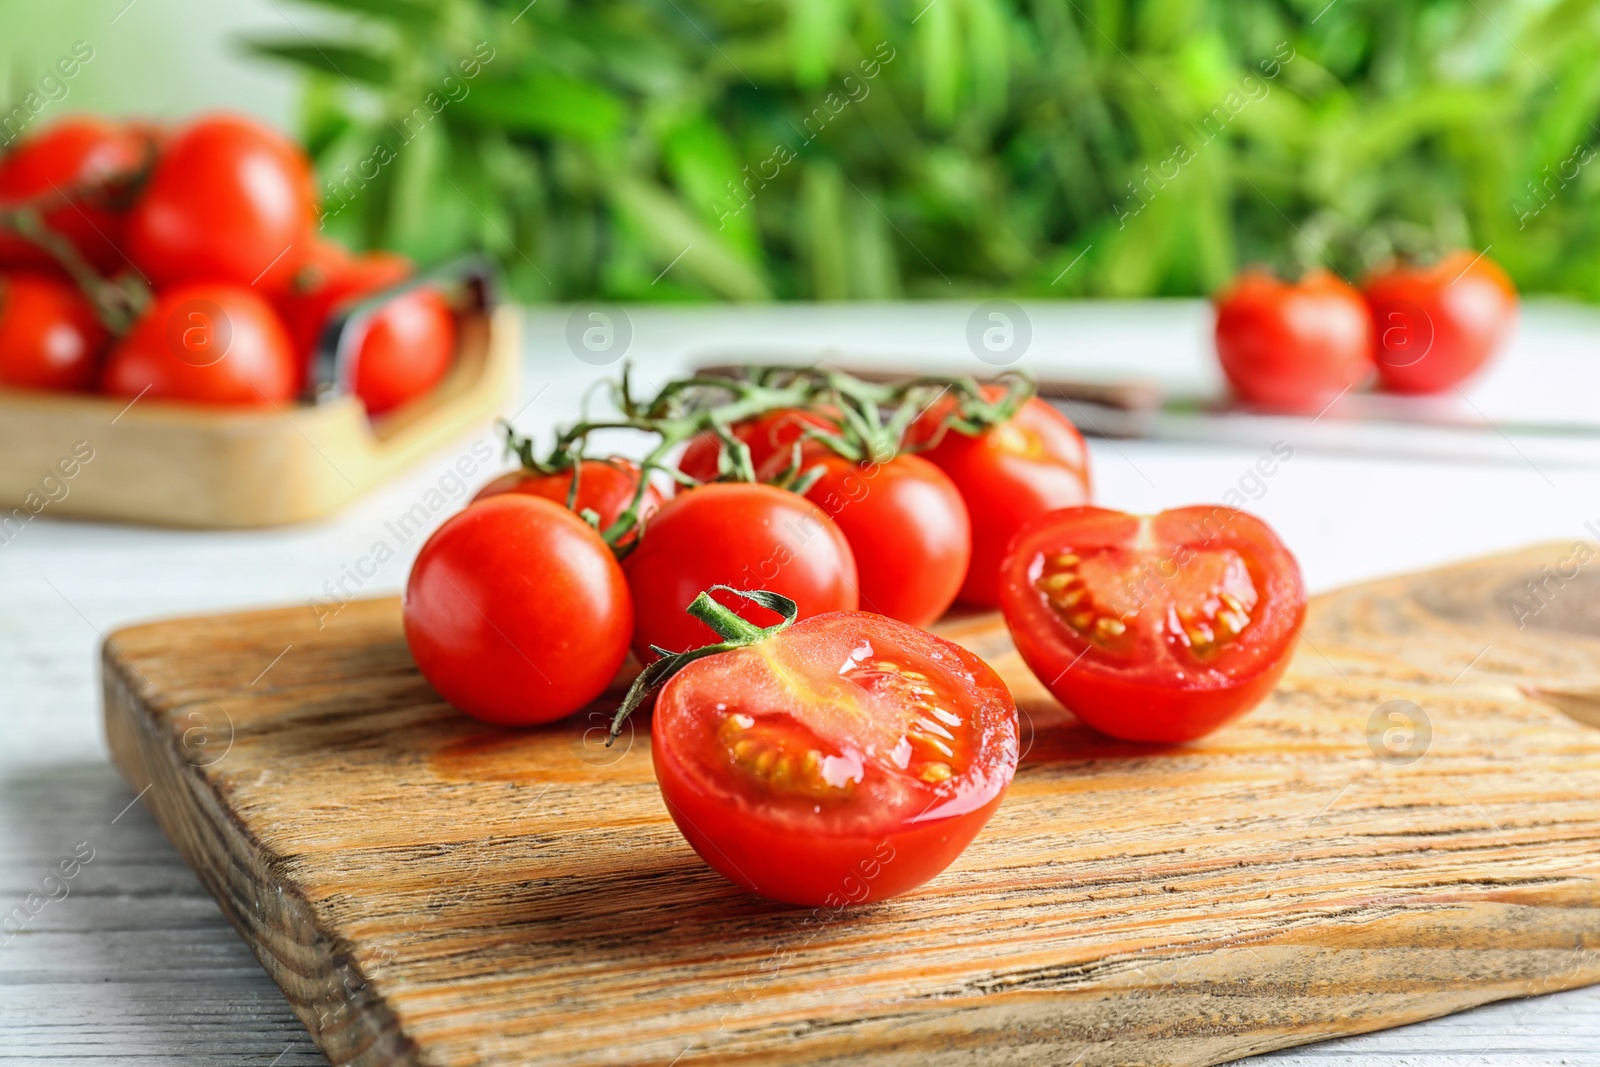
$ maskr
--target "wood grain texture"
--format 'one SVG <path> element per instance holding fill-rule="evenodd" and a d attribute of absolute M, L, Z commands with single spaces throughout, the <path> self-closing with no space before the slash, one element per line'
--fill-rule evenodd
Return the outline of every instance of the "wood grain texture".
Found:
<path fill-rule="evenodd" d="M 600 715 L 523 733 L 495 730 L 454 715 L 419 679 L 402 644 L 395 601 L 354 603 L 320 632 L 305 608 L 150 625 L 116 633 L 105 647 L 106 724 L 115 758 L 244 937 L 334 1064 L 819 1063 L 1200 1063 L 1437 1016 L 1486 1001 L 1600 982 L 1600 733 L 1529 692 L 1600 693 L 1600 582 L 1581 574 L 1520 630 L 1505 599 L 1571 546 L 1556 545 L 1418 576 L 1376 582 L 1316 598 L 1298 658 L 1274 698 L 1240 723 L 1191 747 L 1145 748 L 1108 741 L 1077 725 L 1027 674 L 992 616 L 949 622 L 946 633 L 984 655 L 1014 685 L 1029 747 L 1010 795 L 986 831 L 946 874 L 912 895 L 856 911 L 812 912 L 753 900 L 707 869 L 676 834 L 655 790 L 643 731 L 618 755 L 594 744 Z M 1390 715 L 1399 707 L 1429 730 L 1405 734 Z M 291 644 L 295 651 L 252 683 L 259 666 Z"/>
<path fill-rule="evenodd" d="M 462 318 L 456 364 L 434 391 L 372 421 L 357 398 L 346 396 L 327 403 L 275 405 L 263 408 L 221 408 L 177 402 L 0 388 L 0 544 L 9 541 L 34 514 L 152 523 L 167 526 L 218 528 L 262 527 L 303 521 L 332 513 L 494 415 L 512 394 L 519 356 L 519 312 L 503 306 L 490 317 L 477 312 Z"/>

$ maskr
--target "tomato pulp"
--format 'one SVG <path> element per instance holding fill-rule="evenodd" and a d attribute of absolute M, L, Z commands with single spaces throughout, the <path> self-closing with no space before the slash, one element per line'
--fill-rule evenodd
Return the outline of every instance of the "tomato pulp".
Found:
<path fill-rule="evenodd" d="M 1047 511 L 1088 502 L 1091 489 L 1087 450 L 1083 438 L 1070 421 L 1044 401 L 1030 397 L 1012 419 L 979 436 L 968 436 L 941 426 L 954 403 L 947 400 L 930 408 L 907 432 L 907 445 L 945 472 L 959 490 L 968 511 L 971 533 L 971 560 L 957 598 L 974 606 L 993 607 L 998 603 L 1001 565 L 1013 536 L 1024 524 Z M 993 402 L 1003 394 L 1000 386 L 986 386 L 984 395 Z"/>
<path fill-rule="evenodd" d="M 1293 285 L 1263 271 L 1244 271 L 1217 300 L 1215 342 L 1220 363 L 1236 395 L 1249 404 L 1287 412 L 1316 413 L 1343 392 L 1364 382 L 1374 370 L 1366 304 L 1357 290 L 1327 271 L 1311 271 Z"/>
<path fill-rule="evenodd" d="M 714 631 L 684 612 L 700 592 L 718 584 L 740 589 L 765 589 L 790 598 L 800 605 L 801 618 L 830 611 L 853 611 L 859 606 L 857 569 L 849 544 L 837 525 L 813 503 L 798 495 L 763 484 L 711 483 L 678 494 L 664 503 L 624 565 L 636 610 L 634 650 L 643 662 L 655 659 L 651 644 L 675 653 L 716 642 Z M 742 616 L 762 610 L 718 592 L 715 597 Z"/>
<path fill-rule="evenodd" d="M 658 698 L 650 732 L 655 771 L 668 811 L 693 848 L 717 871 L 755 894 L 783 902 L 834 908 L 903 894 L 940 873 L 976 836 L 1002 799 L 1019 759 L 1016 708 L 1002 680 L 979 657 L 945 640 L 883 616 L 842 612 L 813 616 L 757 644 L 697 660 L 669 679 Z"/>
<path fill-rule="evenodd" d="M 1094 507 L 1067 508 L 1041 517 L 1020 533 L 1005 566 L 1002 605 L 1007 626 L 1023 659 L 1060 702 L 1094 729 L 1121 739 L 1148 742 L 1183 742 L 1203 736 L 1265 700 L 1285 670 L 1304 619 L 1307 598 L 1297 562 L 1264 522 L 1223 506 L 1199 506 L 1142 517 Z"/>
<path fill-rule="evenodd" d="M 1516 317 L 1516 288 L 1502 269 L 1487 257 L 1463 251 L 1449 254 L 1431 266 L 1396 266 L 1370 276 L 1362 287 L 1370 310 L 1370 324 L 1380 380 L 1387 390 L 1402 393 L 1425 394 L 1445 391 L 1477 372 L 1506 338 Z"/>
<path fill-rule="evenodd" d="M 594 531 L 568 509 L 536 497 L 510 493 L 475 503 L 443 524 L 423 546 L 408 578 L 403 610 L 405 637 L 420 672 L 441 695 L 462 712 L 492 723 L 528 726 L 564 717 L 599 696 L 620 669 L 627 652 L 633 616 L 624 578 L 609 549 Z"/>

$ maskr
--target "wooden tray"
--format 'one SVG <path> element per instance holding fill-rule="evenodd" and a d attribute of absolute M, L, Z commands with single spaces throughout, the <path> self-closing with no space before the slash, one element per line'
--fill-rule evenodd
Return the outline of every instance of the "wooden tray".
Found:
<path fill-rule="evenodd" d="M 993 615 L 948 622 L 943 631 L 987 657 L 1011 682 L 1025 716 L 1026 754 L 1011 792 L 988 828 L 944 876 L 900 900 L 836 912 L 779 906 L 746 896 L 703 865 L 671 825 L 653 781 L 644 718 L 616 751 L 602 748 L 604 705 L 549 728 L 512 733 L 457 716 L 417 676 L 402 640 L 396 600 L 354 602 L 322 629 L 304 608 L 152 624 L 116 633 L 104 649 L 105 720 L 114 758 L 335 1064 L 384 1065 L 998 1064 L 1211 1063 L 1255 1052 L 1424 1019 L 1492 1000 L 1600 982 L 1600 731 L 1578 719 L 1600 720 L 1600 572 L 1581 571 L 1519 630 L 1506 603 L 1523 581 L 1571 554 L 1554 546 L 1365 585 L 1316 598 L 1297 660 L 1273 699 L 1241 722 L 1195 745 L 1154 749 L 1110 741 L 1073 722 L 1027 673 Z"/>
<path fill-rule="evenodd" d="M 325 403 L 223 409 L 169 402 L 32 391 L 0 389 L 0 522 L 7 533 L 37 514 L 209 528 L 259 527 L 302 521 L 331 513 L 492 417 L 512 394 L 519 355 L 519 313 L 503 307 L 489 315 L 474 313 L 461 317 L 458 359 L 446 379 L 433 392 L 381 418 L 370 421 L 359 401 L 347 395 Z"/>

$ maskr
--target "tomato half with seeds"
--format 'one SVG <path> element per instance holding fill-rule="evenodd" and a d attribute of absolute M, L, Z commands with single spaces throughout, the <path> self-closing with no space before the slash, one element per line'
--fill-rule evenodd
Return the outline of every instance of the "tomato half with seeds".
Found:
<path fill-rule="evenodd" d="M 994 607 L 999 601 L 1001 565 L 1013 537 L 1025 523 L 1051 510 L 1087 503 L 1091 492 L 1087 447 L 1075 425 L 1052 406 L 1036 397 L 1025 402 L 1013 418 L 978 437 L 940 427 L 954 404 L 949 399 L 933 406 L 909 428 L 905 443 L 938 467 L 954 482 L 965 502 L 971 523 L 971 559 L 958 599 L 973 606 Z M 1003 386 L 984 386 L 984 394 L 991 402 L 1003 395 Z"/>
<path fill-rule="evenodd" d="M 825 413 L 796 408 L 780 408 L 734 425 L 729 429 L 732 436 L 746 445 L 750 452 L 753 471 L 760 471 L 775 454 L 789 451 L 795 442 L 800 441 L 808 427 L 832 432 L 836 429 Z M 706 430 L 693 438 L 680 458 L 678 467 L 681 472 L 699 481 L 708 482 L 717 479 L 722 440 L 715 434 Z"/>
<path fill-rule="evenodd" d="M 655 771 L 668 811 L 695 851 L 725 877 L 759 896 L 795 904 L 836 908 L 902 894 L 941 873 L 982 829 L 1002 799 L 1019 760 L 1016 708 L 1004 683 L 979 657 L 954 644 L 892 619 L 845 611 L 815 616 L 755 644 L 694 661 L 668 680 L 657 700 L 650 733 Z"/>
<path fill-rule="evenodd" d="M 640 470 L 637 464 L 622 458 L 581 460 L 578 471 L 578 489 L 572 510 L 580 513 L 586 509 L 596 512 L 601 531 L 613 524 L 634 500 L 640 480 Z M 518 469 L 501 476 L 480 489 L 473 500 L 480 500 L 507 493 L 525 494 L 551 500 L 565 507 L 571 494 L 572 471 L 547 474 Z M 647 519 L 660 507 L 662 497 L 653 485 L 646 487 L 641 504 L 641 515 Z"/>
<path fill-rule="evenodd" d="M 664 503 L 623 565 L 636 608 L 634 651 L 644 662 L 655 660 L 652 644 L 674 653 L 703 646 L 717 639 L 707 625 L 684 613 L 699 593 L 715 585 L 770 590 L 798 602 L 802 617 L 859 607 L 858 571 L 846 536 L 825 512 L 801 496 L 767 485 L 728 482 L 707 484 L 683 492 Z M 719 592 L 718 600 L 737 606 L 739 601 Z M 742 614 L 758 610 L 746 604 L 734 608 Z"/>
<path fill-rule="evenodd" d="M 1093 507 L 1065 508 L 1042 517 L 1021 531 L 1005 564 L 1001 609 L 1021 657 L 1061 703 L 1087 724 L 1113 737 L 1140 742 L 1184 742 L 1204 736 L 1259 704 L 1270 693 L 1287 666 L 1305 616 L 1306 593 L 1297 561 L 1263 521 L 1220 505 L 1181 508 L 1146 517 Z"/>
<path fill-rule="evenodd" d="M 830 514 L 849 542 L 859 574 L 861 608 L 921 627 L 932 624 L 949 608 L 961 586 L 971 557 L 971 531 L 966 507 L 952 480 L 931 463 L 917 455 L 903 454 L 882 462 L 848 460 L 818 442 L 805 447 L 800 467 L 807 473 L 820 469 L 820 476 L 804 495 Z M 765 476 L 775 475 L 793 461 L 780 452 L 769 459 Z"/>

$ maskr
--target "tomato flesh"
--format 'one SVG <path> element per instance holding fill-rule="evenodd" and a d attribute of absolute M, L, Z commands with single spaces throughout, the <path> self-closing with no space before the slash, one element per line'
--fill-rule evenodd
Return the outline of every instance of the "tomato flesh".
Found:
<path fill-rule="evenodd" d="M 1178 743 L 1203 736 L 1256 705 L 1270 692 L 1287 665 L 1305 613 L 1306 596 L 1296 560 L 1259 519 L 1224 507 L 1184 508 L 1144 517 L 1084 506 L 1050 513 L 1021 532 L 1006 565 L 1002 603 L 1007 625 L 1024 660 L 1052 693 L 1082 720 L 1102 732 L 1128 740 Z"/>
<path fill-rule="evenodd" d="M 697 853 L 726 877 L 758 895 L 795 904 L 829 906 L 883 899 L 910 890 L 938 874 L 972 841 L 998 805 L 1015 771 L 1018 754 L 1016 709 L 1003 682 L 980 658 L 950 642 L 881 616 L 841 611 L 812 617 L 757 645 L 693 662 L 669 681 L 658 698 L 651 729 L 655 769 L 668 810 Z"/>

